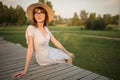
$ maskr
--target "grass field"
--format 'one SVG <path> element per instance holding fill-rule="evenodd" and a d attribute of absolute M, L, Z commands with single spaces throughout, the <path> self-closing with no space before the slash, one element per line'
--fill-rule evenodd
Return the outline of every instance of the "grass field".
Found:
<path fill-rule="evenodd" d="M 86 37 L 80 36 L 83 35 L 89 35 L 106 36 L 116 37 L 120 38 L 120 31 L 94 31 L 80 30 L 80 28 L 78 27 L 49 27 L 52 32 L 57 39 L 63 44 L 65 48 L 74 53 L 76 57 L 74 61 L 74 65 L 94 72 L 111 78 L 115 80 L 120 80 L 120 46 L 120 41 L 116 40 L 105 39 Z M 26 27 L 14 27 L 12 28 L 1 28 L 0 31 L 0 36 L 4 36 L 5 39 L 10 41 L 16 43 L 22 44 L 22 46 L 26 47 L 24 32 Z M 49 44 L 52 46 L 54 46 L 51 43 Z M 71 35 L 74 34 L 76 35 Z"/>

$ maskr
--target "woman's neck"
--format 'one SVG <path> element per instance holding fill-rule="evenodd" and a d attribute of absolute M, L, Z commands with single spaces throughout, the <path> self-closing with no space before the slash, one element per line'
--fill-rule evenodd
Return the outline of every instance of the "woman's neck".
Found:
<path fill-rule="evenodd" d="M 37 27 L 39 28 L 43 28 L 44 27 L 44 23 L 37 23 Z"/>

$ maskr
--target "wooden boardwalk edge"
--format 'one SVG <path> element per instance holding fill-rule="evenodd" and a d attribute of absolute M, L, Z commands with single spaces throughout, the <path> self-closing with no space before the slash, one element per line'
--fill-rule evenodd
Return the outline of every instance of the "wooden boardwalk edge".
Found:
<path fill-rule="evenodd" d="M 45 66 L 40 66 L 37 64 L 34 55 L 33 57 L 30 64 L 28 72 L 26 75 L 20 78 L 14 78 L 16 79 L 11 78 L 11 75 L 16 72 L 23 69 L 24 68 L 26 52 L 26 48 L 23 47 L 7 41 L 0 37 L 0 80 L 112 80 L 106 77 L 92 72 L 75 66 L 74 65 L 66 64 L 67 63 L 56 64 Z"/>

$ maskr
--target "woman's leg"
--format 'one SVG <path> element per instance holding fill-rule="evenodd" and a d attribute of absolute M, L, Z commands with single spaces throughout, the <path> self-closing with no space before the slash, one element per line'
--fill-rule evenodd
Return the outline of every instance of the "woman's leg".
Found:
<path fill-rule="evenodd" d="M 65 62 L 69 64 L 72 64 L 73 60 L 72 58 L 68 59 L 64 59 L 66 60 L 62 59 L 56 59 L 56 62 L 61 63 L 65 63 Z"/>

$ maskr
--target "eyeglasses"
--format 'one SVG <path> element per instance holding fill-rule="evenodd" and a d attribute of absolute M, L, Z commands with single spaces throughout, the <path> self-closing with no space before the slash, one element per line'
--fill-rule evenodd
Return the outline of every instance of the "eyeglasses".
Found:
<path fill-rule="evenodd" d="M 40 15 L 44 15 L 46 13 L 42 12 L 38 13 L 36 11 L 35 15 L 37 16 Z"/>

